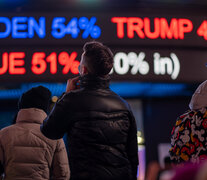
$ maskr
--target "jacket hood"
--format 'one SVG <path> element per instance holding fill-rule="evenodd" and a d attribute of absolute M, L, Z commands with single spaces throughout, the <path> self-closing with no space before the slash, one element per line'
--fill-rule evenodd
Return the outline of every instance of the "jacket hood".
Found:
<path fill-rule="evenodd" d="M 205 81 L 201 84 L 199 86 L 194 93 L 191 99 L 189 106 L 191 110 L 197 110 L 202 108 L 207 107 L 207 80 Z"/>
<path fill-rule="evenodd" d="M 48 116 L 47 115 L 43 110 L 35 108 L 29 108 L 25 109 L 22 109 L 19 111 L 17 116 L 16 123 L 22 122 L 31 123 L 35 123 L 42 124 L 44 119 Z"/>

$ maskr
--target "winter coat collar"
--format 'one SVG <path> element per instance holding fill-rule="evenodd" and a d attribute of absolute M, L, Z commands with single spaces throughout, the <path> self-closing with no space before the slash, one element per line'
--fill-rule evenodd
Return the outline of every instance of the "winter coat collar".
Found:
<path fill-rule="evenodd" d="M 80 84 L 81 88 L 99 89 L 105 89 L 109 88 L 110 77 L 109 76 L 103 77 L 94 76 L 88 75 L 84 75 L 86 76 L 80 77 Z"/>
<path fill-rule="evenodd" d="M 199 86 L 196 90 L 191 99 L 189 106 L 191 110 L 198 110 L 202 108 L 207 107 L 207 80 L 205 81 L 201 84 Z"/>
<path fill-rule="evenodd" d="M 16 123 L 24 122 L 29 123 L 35 123 L 42 124 L 44 119 L 48 116 L 47 115 L 43 110 L 35 108 L 29 108 L 25 109 L 21 109 L 18 113 L 16 121 Z"/>

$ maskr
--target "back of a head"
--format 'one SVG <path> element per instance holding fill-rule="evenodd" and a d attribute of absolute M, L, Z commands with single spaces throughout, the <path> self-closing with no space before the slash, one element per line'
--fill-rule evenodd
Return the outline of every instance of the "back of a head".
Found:
<path fill-rule="evenodd" d="M 20 109 L 35 108 L 41 109 L 45 111 L 47 113 L 49 109 L 50 101 L 51 97 L 51 93 L 50 90 L 42 86 L 38 86 L 38 87 L 31 88 L 31 89 L 24 93 L 22 95 L 19 100 L 18 104 L 18 108 Z"/>
<path fill-rule="evenodd" d="M 195 92 L 194 93 L 191 99 L 189 106 L 191 110 L 197 110 L 202 108 L 207 107 L 207 80 L 205 81 L 199 85 Z"/>
<path fill-rule="evenodd" d="M 83 48 L 87 66 L 90 75 L 91 74 L 97 76 L 103 77 L 109 74 L 113 66 L 113 54 L 109 48 L 101 43 L 96 41 L 91 41 L 93 42 L 87 42 L 84 46 Z"/>

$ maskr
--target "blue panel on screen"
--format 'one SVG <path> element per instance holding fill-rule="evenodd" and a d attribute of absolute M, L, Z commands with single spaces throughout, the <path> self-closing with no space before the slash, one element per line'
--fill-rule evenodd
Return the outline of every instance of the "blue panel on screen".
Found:
<path fill-rule="evenodd" d="M 191 96 L 192 94 L 192 90 L 189 90 L 188 85 L 184 84 L 179 84 L 159 83 L 146 83 L 126 82 L 119 83 L 117 82 L 112 82 L 110 86 L 111 89 L 121 96 L 126 98 L 133 97 L 162 97 L 183 96 Z M 46 87 L 51 91 L 53 96 L 60 96 L 65 90 L 66 84 L 64 83 L 30 83 L 26 84 L 22 84 L 20 88 L 16 89 L 0 90 L 0 99 L 16 99 L 20 97 L 22 93 L 33 87 L 35 87 L 39 85 L 42 85 Z"/>

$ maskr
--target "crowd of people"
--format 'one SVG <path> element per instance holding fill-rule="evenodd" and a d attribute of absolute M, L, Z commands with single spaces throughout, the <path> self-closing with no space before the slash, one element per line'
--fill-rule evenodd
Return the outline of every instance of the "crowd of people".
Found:
<path fill-rule="evenodd" d="M 135 119 L 128 103 L 108 88 L 110 79 L 109 74 L 113 66 L 113 54 L 109 48 L 98 42 L 89 42 L 84 45 L 79 70 L 80 76 L 68 80 L 66 90 L 58 100 L 49 114 L 47 115 L 51 92 L 46 88 L 41 86 L 33 88 L 23 94 L 19 101 L 18 107 L 19 111 L 16 118 L 16 123 L 0 131 L 0 153 L 1 175 L 5 180 L 28 179 L 38 179 L 85 180 L 103 180 L 126 179 L 133 180 L 137 179 L 138 157 L 137 128 Z M 68 142 L 68 158 L 62 138 L 67 132 Z"/>
<path fill-rule="evenodd" d="M 79 67 L 79 76 L 68 80 L 66 90 L 58 100 L 51 111 L 49 110 L 51 96 L 51 92 L 46 88 L 42 86 L 35 87 L 22 94 L 18 104 L 18 113 L 14 120 L 14 124 L 1 130 L 0 133 L 0 171 L 1 179 L 10 180 L 35 179 L 42 180 L 52 179 L 71 180 L 137 180 L 138 158 L 137 129 L 136 122 L 129 104 L 115 93 L 109 89 L 110 78 L 109 74 L 113 66 L 113 55 L 110 49 L 101 43 L 93 41 L 85 44 Z M 206 151 L 207 139 L 206 133 L 207 125 L 207 81 L 204 81 L 197 89 L 193 95 L 189 106 L 190 110 L 179 116 L 172 131 L 171 142 L 172 147 L 169 151 L 170 157 L 165 158 L 165 167 L 161 168 L 157 162 L 152 162 L 148 167 L 145 180 L 207 180 L 207 175 L 206 171 L 207 165 L 207 149 Z M 62 137 L 67 133 L 68 140 L 68 154 Z"/>

